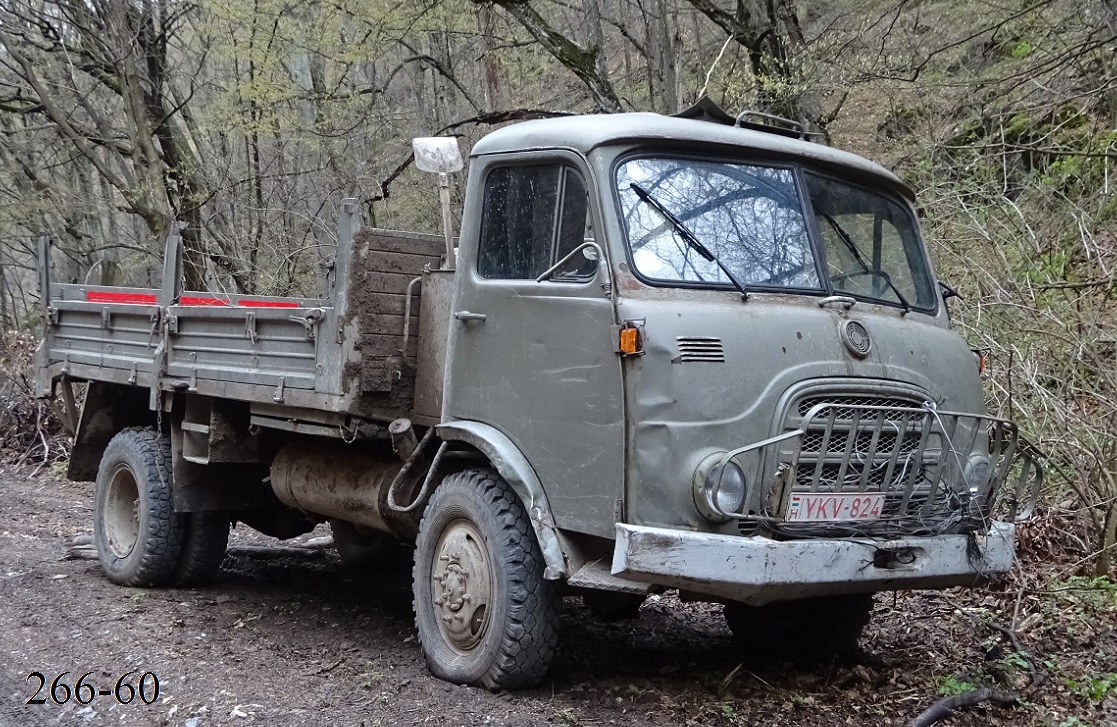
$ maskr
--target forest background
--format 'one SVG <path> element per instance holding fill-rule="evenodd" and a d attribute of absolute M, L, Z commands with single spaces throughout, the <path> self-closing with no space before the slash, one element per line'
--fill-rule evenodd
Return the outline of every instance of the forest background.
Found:
<path fill-rule="evenodd" d="M 315 295 L 332 253 L 337 205 L 346 196 L 359 198 L 367 225 L 437 232 L 440 220 L 431 181 L 411 166 L 411 137 L 458 134 L 465 149 L 499 123 L 576 112 L 679 111 L 705 95 L 732 112 L 752 108 L 798 120 L 818 141 L 863 154 L 896 170 L 917 193 L 936 272 L 962 295 L 950 303 L 956 327 L 987 356 L 989 409 L 1015 419 L 1047 459 L 1046 513 L 1057 532 L 1058 557 L 1076 571 L 1102 577 L 1113 574 L 1117 519 L 1117 27 L 1116 0 L 844 0 L 818 5 L 782 0 L 421 0 L 415 3 L 374 0 L 3 0 L 0 4 L 0 326 L 9 341 L 39 331 L 34 243 L 44 231 L 56 236 L 56 278 L 107 284 L 154 284 L 169 221 L 184 221 L 189 288 L 281 295 Z M 22 374 L 7 372 L 4 396 L 29 392 Z"/>

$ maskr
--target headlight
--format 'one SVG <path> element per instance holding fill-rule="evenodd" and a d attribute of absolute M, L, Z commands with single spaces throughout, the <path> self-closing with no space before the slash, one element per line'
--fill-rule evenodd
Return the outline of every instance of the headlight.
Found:
<path fill-rule="evenodd" d="M 740 510 L 744 503 L 747 491 L 747 485 L 743 470 L 732 460 L 722 468 L 719 463 L 724 453 L 716 453 L 705 458 L 698 467 L 694 475 L 693 492 L 696 507 L 703 516 L 711 521 L 722 522 L 729 520 Z"/>

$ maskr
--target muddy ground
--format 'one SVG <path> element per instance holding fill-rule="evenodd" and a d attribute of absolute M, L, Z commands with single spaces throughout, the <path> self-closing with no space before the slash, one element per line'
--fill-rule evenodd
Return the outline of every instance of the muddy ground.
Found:
<path fill-rule="evenodd" d="M 638 621 L 612 625 L 594 622 L 576 596 L 565 599 L 560 650 L 549 679 L 539 689 L 503 695 L 444 683 L 429 677 L 415 640 L 408 570 L 369 576 L 348 570 L 331 550 L 276 559 L 229 555 L 215 584 L 199 590 L 144 590 L 115 587 L 102 578 L 97 561 L 67 556 L 74 536 L 91 533 L 91 486 L 24 468 L 0 468 L 0 725 L 185 725 L 439 725 L 905 725 L 942 695 L 982 685 L 1025 692 L 1016 706 L 987 703 L 965 710 L 939 725 L 1117 726 L 1117 592 L 1103 583 L 1062 576 L 1049 567 L 1041 580 L 1033 567 L 1009 583 L 983 590 L 879 595 L 876 614 L 863 639 L 864 654 L 851 663 L 810 667 L 742 659 L 722 620 L 720 606 L 680 603 L 671 593 L 647 601 Z M 50 682 L 63 671 L 68 687 L 90 670 L 86 682 L 110 691 L 126 672 L 133 686 L 144 671 L 158 676 L 161 691 L 152 704 L 119 704 L 112 695 L 98 695 L 83 707 L 73 695 L 63 706 L 50 700 Z M 233 532 L 233 544 L 270 542 L 240 526 Z M 39 681 L 31 672 L 44 674 L 46 705 L 29 705 Z M 999 628 L 1014 627 L 1021 652 Z M 1033 667 L 1043 684 L 1029 691 Z M 153 697 L 151 677 L 147 677 L 145 697 Z"/>

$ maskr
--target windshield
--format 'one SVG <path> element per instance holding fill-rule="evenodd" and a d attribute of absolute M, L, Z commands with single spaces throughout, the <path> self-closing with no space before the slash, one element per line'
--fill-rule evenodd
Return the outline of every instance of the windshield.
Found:
<path fill-rule="evenodd" d="M 935 299 L 917 228 L 908 208 L 880 194 L 830 178 L 807 173 L 807 189 L 826 261 L 827 275 L 835 293 L 900 304 L 922 309 L 933 309 Z"/>
<path fill-rule="evenodd" d="M 777 288 L 836 293 L 890 304 L 925 309 L 934 308 L 934 297 L 916 226 L 907 208 L 885 196 L 847 183 L 810 173 L 804 175 L 810 210 L 805 215 L 795 171 L 789 167 L 754 165 L 673 157 L 642 157 L 628 160 L 617 166 L 616 183 L 635 272 L 651 283 L 726 286 L 732 285 L 723 267 L 748 288 Z M 708 260 L 686 241 L 689 232 L 715 259 Z M 676 225 L 656 207 L 661 207 L 683 227 Z"/>

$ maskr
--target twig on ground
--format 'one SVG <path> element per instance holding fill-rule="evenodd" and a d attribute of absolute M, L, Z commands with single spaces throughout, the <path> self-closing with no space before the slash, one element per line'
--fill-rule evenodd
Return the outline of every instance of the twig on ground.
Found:
<path fill-rule="evenodd" d="M 940 699 L 919 715 L 911 723 L 911 727 L 927 727 L 950 716 L 955 710 L 974 706 L 986 701 L 992 701 L 1002 704 L 1017 704 L 1022 697 L 1015 693 L 984 687 L 957 695 Z"/>
<path fill-rule="evenodd" d="M 927 727 L 947 717 L 956 710 L 971 707 L 986 701 L 991 701 L 1003 704 L 1017 704 L 1026 696 L 1033 694 L 1046 680 L 1046 675 L 1037 669 L 1032 655 L 1022 647 L 1015 629 L 991 623 L 983 623 L 952 603 L 956 612 L 969 620 L 974 626 L 985 625 L 1006 637 L 1010 642 L 1015 652 L 1022 658 L 1029 673 L 1029 683 L 1021 693 L 983 687 L 952 696 L 939 699 L 913 720 L 910 727 Z M 1013 614 L 1015 620 L 1024 588 L 1017 595 L 1017 612 Z"/>
<path fill-rule="evenodd" d="M 292 557 L 321 557 L 325 548 L 321 547 L 310 547 L 283 545 L 277 546 L 256 546 L 241 545 L 237 546 L 230 546 L 227 551 L 227 556 L 246 557 L 265 560 Z"/>
<path fill-rule="evenodd" d="M 1030 692 L 1045 682 L 1046 676 L 1036 668 L 1031 654 L 1022 647 L 1017 634 L 1015 630 L 1000 626 L 996 624 L 989 624 L 990 627 L 1001 633 L 1009 639 L 1015 651 L 1024 661 L 1030 675 L 1028 689 Z"/>
<path fill-rule="evenodd" d="M 316 676 L 324 674 L 329 672 L 335 669 L 343 663 L 344 663 L 344 659 L 339 659 L 334 663 L 330 665 L 313 672 L 305 674 L 305 676 Z"/>

